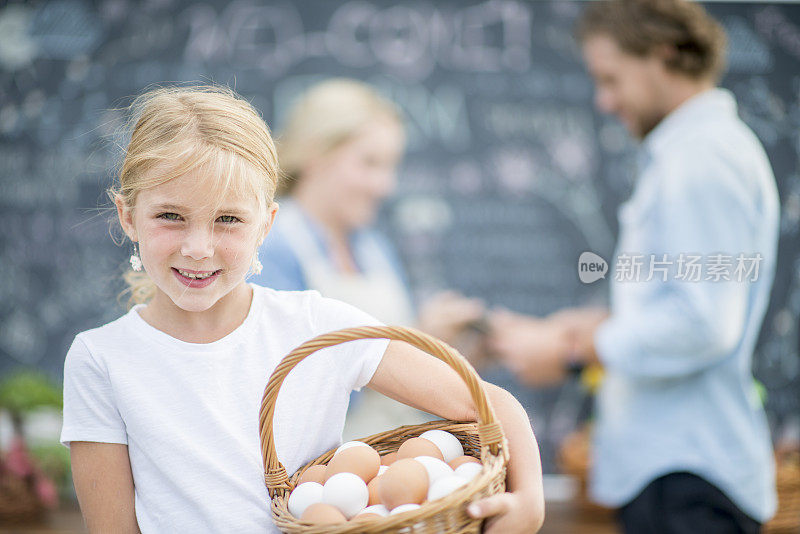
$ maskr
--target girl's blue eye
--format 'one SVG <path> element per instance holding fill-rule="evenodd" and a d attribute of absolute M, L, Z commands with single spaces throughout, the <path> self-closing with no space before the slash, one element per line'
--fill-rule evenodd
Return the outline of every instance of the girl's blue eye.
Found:
<path fill-rule="evenodd" d="M 175 213 L 171 213 L 167 212 L 169 213 L 163 213 L 158 215 L 158 218 L 160 218 L 173 221 L 178 220 L 181 216 Z"/>
<path fill-rule="evenodd" d="M 218 218 L 219 222 L 227 223 L 231 223 L 240 222 L 240 221 L 237 217 L 230 215 L 223 215 Z"/>

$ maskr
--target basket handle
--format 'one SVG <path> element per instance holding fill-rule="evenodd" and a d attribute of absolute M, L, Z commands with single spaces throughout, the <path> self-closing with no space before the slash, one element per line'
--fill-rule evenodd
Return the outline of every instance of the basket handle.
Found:
<path fill-rule="evenodd" d="M 290 371 L 305 358 L 318 350 L 350 341 L 365 339 L 387 339 L 406 342 L 442 360 L 455 370 L 468 387 L 471 396 L 478 410 L 479 419 L 478 432 L 482 449 L 487 447 L 494 456 L 501 452 L 505 453 L 504 434 L 481 384 L 480 378 L 468 361 L 449 345 L 429 335 L 412 328 L 389 326 L 375 326 L 343 329 L 324 334 L 307 341 L 296 348 L 281 361 L 270 377 L 262 398 L 259 421 L 262 458 L 264 463 L 265 481 L 271 497 L 275 496 L 279 490 L 289 490 L 287 474 L 284 467 L 278 460 L 274 442 L 273 421 L 276 401 L 281 385 Z"/>

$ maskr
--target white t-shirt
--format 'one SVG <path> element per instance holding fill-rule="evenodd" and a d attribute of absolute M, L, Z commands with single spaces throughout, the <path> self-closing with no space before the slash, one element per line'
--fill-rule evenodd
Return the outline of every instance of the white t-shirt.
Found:
<path fill-rule="evenodd" d="M 281 359 L 300 344 L 317 335 L 345 327 L 379 324 L 375 319 L 348 304 L 322 297 L 317 291 L 276 291 L 251 284 L 254 293 L 250 311 L 242 324 L 226 337 L 209 344 L 184 343 L 153 327 L 141 318 L 138 306 L 119 319 L 104 326 L 78 334 L 66 357 L 64 385 L 64 421 L 60 441 L 68 448 L 70 440 L 127 444 L 135 487 L 135 509 L 142 534 L 174 532 L 218 533 L 223 532 L 251 533 L 278 532 L 271 519 L 270 501 L 264 480 L 258 425 L 260 404 L 268 378 Z M 388 345 L 388 340 L 362 340 L 324 349 L 309 356 L 289 373 L 279 392 L 275 411 L 274 430 L 277 455 L 289 474 L 340 443 L 350 392 L 369 383 Z"/>

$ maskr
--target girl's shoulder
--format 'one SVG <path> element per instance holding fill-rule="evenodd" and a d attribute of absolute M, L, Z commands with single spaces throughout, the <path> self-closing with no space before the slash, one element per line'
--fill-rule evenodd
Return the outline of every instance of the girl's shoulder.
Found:
<path fill-rule="evenodd" d="M 98 327 L 82 331 L 76 335 L 67 353 L 65 363 L 66 368 L 85 365 L 98 366 L 105 366 L 105 355 L 118 351 L 120 347 L 129 347 L 134 345 L 135 331 L 131 324 L 135 319 L 134 314 L 139 314 L 133 309 L 115 320 Z"/>
<path fill-rule="evenodd" d="M 126 313 L 116 319 L 101 326 L 82 331 L 76 335 L 76 339 L 80 339 L 87 345 L 93 344 L 107 340 L 114 340 L 118 343 L 131 335 L 138 313 L 137 308 L 141 305 L 137 305 L 132 308 Z"/>
<path fill-rule="evenodd" d="M 325 300 L 323 296 L 316 290 L 288 290 L 276 289 L 260 285 L 251 281 L 250 285 L 253 289 L 254 293 L 254 305 L 260 310 L 264 311 L 273 315 L 277 313 L 287 317 L 293 316 L 296 314 L 307 314 L 311 313 L 319 306 L 321 301 Z"/>
<path fill-rule="evenodd" d="M 254 289 L 254 297 L 261 300 L 260 307 L 270 315 L 272 322 L 304 323 L 309 324 L 313 334 L 323 333 L 340 328 L 355 326 L 381 324 L 364 312 L 342 301 L 326 297 L 316 290 L 288 291 L 275 289 L 251 284 Z"/>

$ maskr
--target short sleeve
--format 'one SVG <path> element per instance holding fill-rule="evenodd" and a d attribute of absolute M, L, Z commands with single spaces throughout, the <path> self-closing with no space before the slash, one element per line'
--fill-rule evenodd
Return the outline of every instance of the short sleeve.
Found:
<path fill-rule="evenodd" d="M 127 434 L 125 425 L 117 408 L 106 367 L 98 362 L 79 335 L 74 341 L 66 357 L 64 371 L 63 410 L 63 423 L 60 442 L 68 448 L 71 441 L 84 441 L 127 444 Z"/>
<path fill-rule="evenodd" d="M 359 390 L 369 383 L 378 367 L 389 343 L 389 339 L 374 339 L 349 342 L 340 346 L 343 351 L 341 355 L 339 369 L 343 375 L 350 390 Z M 381 322 L 365 312 L 349 304 L 333 299 L 322 297 L 317 291 L 309 291 L 312 295 L 312 314 L 315 331 L 321 334 L 341 329 L 362 326 L 384 326 Z"/>

